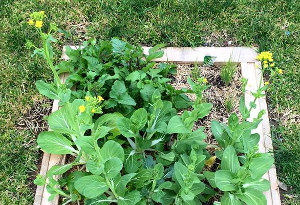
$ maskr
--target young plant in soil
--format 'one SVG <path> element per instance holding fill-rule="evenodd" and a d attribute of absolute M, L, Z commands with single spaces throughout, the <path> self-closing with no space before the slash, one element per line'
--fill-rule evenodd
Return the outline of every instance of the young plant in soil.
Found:
<path fill-rule="evenodd" d="M 251 111 L 256 106 L 255 101 L 264 95 L 267 85 L 261 87 L 253 95 L 256 99 L 247 106 L 243 95 L 240 99 L 241 120 L 235 112 L 230 115 L 228 124 L 220 123 L 215 120 L 211 122 L 212 132 L 218 143 L 218 150 L 212 154 L 207 151 L 206 135 L 203 131 L 204 127 L 193 129 L 196 121 L 208 115 L 213 105 L 203 100 L 203 91 L 208 88 L 206 81 L 187 79 L 191 89 L 175 90 L 169 83 L 174 66 L 169 64 L 152 62 L 153 59 L 161 57 L 164 53 L 159 50 L 163 45 L 154 46 L 146 56 L 140 46 L 133 46 L 118 39 L 98 42 L 92 39 L 84 43 L 82 48 L 74 50 L 67 48 L 67 54 L 70 59 L 53 66 L 50 39 L 42 31 L 42 27 L 36 22 L 44 20 L 32 15 L 32 20 L 28 23 L 36 26 L 41 35 L 44 47 L 36 52 L 46 59 L 55 76 L 55 82 L 50 84 L 41 81 L 37 81 L 37 89 L 48 98 L 60 100 L 61 108 L 49 115 L 48 122 L 51 130 L 40 133 L 37 141 L 40 148 L 47 153 L 56 154 L 68 154 L 74 156 L 74 160 L 67 164 L 53 166 L 45 176 L 38 175 L 34 183 L 46 186 L 51 201 L 57 195 L 61 196 L 64 204 L 82 201 L 86 204 L 113 204 L 128 205 L 161 204 L 165 205 L 178 204 L 208 204 L 221 202 L 226 205 L 232 204 L 263 205 L 268 203 L 263 193 L 269 189 L 269 182 L 261 177 L 269 170 L 274 160 L 269 153 L 258 153 L 259 135 L 251 132 L 262 121 L 263 111 L 251 122 L 249 118 Z M 58 74 L 65 72 L 70 74 L 65 83 L 61 83 L 57 78 Z M 189 100 L 185 93 L 195 93 L 196 101 Z M 216 158 L 222 162 L 215 169 L 211 168 Z M 63 175 L 56 181 L 56 175 Z"/>
<path fill-rule="evenodd" d="M 229 85 L 233 78 L 234 74 L 235 74 L 237 69 L 237 65 L 233 62 L 230 59 L 223 67 L 222 65 L 220 76 L 222 80 L 225 84 L 227 86 Z"/>

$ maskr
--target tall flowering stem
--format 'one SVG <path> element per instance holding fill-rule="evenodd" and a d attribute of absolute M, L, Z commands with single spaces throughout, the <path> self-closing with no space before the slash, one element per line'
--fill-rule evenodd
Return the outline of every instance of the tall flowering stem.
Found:
<path fill-rule="evenodd" d="M 59 77 L 53 64 L 53 59 L 52 48 L 50 42 L 50 41 L 54 42 L 57 40 L 52 37 L 51 32 L 57 30 L 57 26 L 56 25 L 51 23 L 50 25 L 50 29 L 48 33 L 44 33 L 42 30 L 44 17 L 45 18 L 46 17 L 44 11 L 39 11 L 41 12 L 33 12 L 30 16 L 30 18 L 28 22 L 27 22 L 30 26 L 34 26 L 38 31 L 41 38 L 43 44 L 43 48 L 42 49 L 36 48 L 32 43 L 28 42 L 27 41 L 27 46 L 31 47 L 35 47 L 36 49 L 35 53 L 39 53 L 40 54 L 44 57 L 54 76 L 54 79 L 57 86 L 60 87 L 62 84 Z"/>

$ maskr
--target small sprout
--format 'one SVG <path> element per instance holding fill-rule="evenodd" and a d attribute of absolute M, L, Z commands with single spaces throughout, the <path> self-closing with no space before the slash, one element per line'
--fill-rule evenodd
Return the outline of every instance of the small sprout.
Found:
<path fill-rule="evenodd" d="M 234 106 L 234 99 L 231 97 L 229 97 L 225 99 L 224 106 L 227 112 L 231 112 L 233 110 Z"/>
<path fill-rule="evenodd" d="M 230 60 L 221 68 L 221 71 L 220 76 L 222 80 L 226 85 L 227 86 L 229 85 L 232 80 L 234 75 L 235 75 L 237 68 L 236 64 Z"/>
<path fill-rule="evenodd" d="M 80 105 L 82 106 L 79 106 L 79 110 L 82 114 L 86 109 L 87 108 L 83 105 Z"/>

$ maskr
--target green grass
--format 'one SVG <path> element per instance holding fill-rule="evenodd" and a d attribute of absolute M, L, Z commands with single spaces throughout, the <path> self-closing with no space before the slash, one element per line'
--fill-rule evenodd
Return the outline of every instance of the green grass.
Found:
<path fill-rule="evenodd" d="M 35 89 L 34 82 L 42 78 L 47 80 L 51 78 L 50 71 L 45 66 L 44 62 L 30 56 L 32 52 L 25 50 L 24 45 L 27 39 L 38 42 L 37 35 L 26 24 L 28 15 L 34 11 L 45 10 L 49 20 L 58 23 L 59 27 L 77 35 L 72 37 L 58 37 L 63 41 L 55 48 L 59 51 L 64 43 L 78 43 L 82 40 L 83 35 L 76 34 L 76 25 L 83 24 L 86 28 L 86 36 L 107 39 L 118 37 L 133 43 L 151 46 L 160 43 L 165 43 L 169 46 L 184 46 L 223 45 L 225 40 L 231 40 L 241 46 L 259 46 L 260 51 L 267 50 L 272 51 L 277 66 L 284 70 L 284 75 L 272 81 L 268 92 L 269 104 L 270 109 L 277 112 L 276 126 L 272 128 L 275 145 L 275 156 L 279 179 L 288 185 L 290 190 L 286 193 L 285 204 L 300 204 L 299 194 L 300 190 L 299 165 L 299 150 L 300 122 L 294 123 L 288 119 L 292 113 L 300 115 L 300 76 L 299 72 L 300 62 L 300 40 L 299 36 L 300 26 L 300 2 L 296 0 L 252 0 L 250 6 L 246 0 L 151 0 L 91 0 L 87 1 L 79 0 L 70 1 L 66 0 L 37 1 L 17 0 L 1 0 L 0 5 L 0 76 L 1 80 L 0 89 L 0 144 L 0 158 L 1 164 L 0 177 L 5 180 L 0 180 L 0 204 L 32 204 L 33 194 L 28 186 L 30 184 L 29 175 L 33 170 L 37 170 L 35 163 L 37 152 L 34 142 L 36 136 L 31 136 L 24 132 L 19 132 L 13 127 L 19 118 L 28 110 L 35 100 L 40 98 Z M 290 111 L 292 112 L 283 119 L 280 117 Z M 290 31 L 290 35 L 286 35 L 286 31 Z M 29 142 L 30 146 L 26 147 Z"/>

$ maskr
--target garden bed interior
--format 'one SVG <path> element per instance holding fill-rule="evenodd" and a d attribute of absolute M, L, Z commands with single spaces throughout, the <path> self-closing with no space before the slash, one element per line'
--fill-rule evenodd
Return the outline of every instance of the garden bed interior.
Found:
<path fill-rule="evenodd" d="M 204 130 L 208 135 L 207 141 L 209 145 L 215 143 L 211 136 L 209 129 L 209 123 L 211 119 L 215 119 L 221 122 L 226 122 L 229 116 L 229 112 L 234 111 L 238 112 L 238 98 L 241 94 L 241 84 L 240 79 L 243 77 L 249 79 L 246 88 L 245 100 L 247 105 L 253 100 L 253 96 L 251 95 L 251 91 L 256 91 L 259 86 L 259 82 L 261 78 L 260 63 L 255 58 L 257 54 L 254 49 L 243 47 L 213 48 L 209 47 L 189 48 L 177 48 L 169 47 L 164 49 L 164 57 L 154 60 L 160 62 L 172 62 L 177 64 L 177 73 L 171 82 L 174 87 L 179 89 L 187 86 L 186 78 L 194 70 L 194 66 L 199 66 L 199 74 L 207 79 L 210 86 L 209 92 L 204 93 L 205 99 L 209 102 L 214 102 L 214 108 L 206 119 L 198 123 L 197 126 L 204 126 L 208 129 Z M 266 111 L 262 121 L 254 132 L 260 134 L 259 152 L 271 152 L 273 151 L 268 114 Z M 267 199 L 269 205 L 281 205 L 275 165 L 263 176 L 269 181 L 271 186 L 270 190 L 264 193 Z M 238 69 L 230 85 L 226 86 L 223 85 L 219 76 L 220 66 L 230 61 L 237 64 Z M 53 165 L 64 164 L 66 157 L 62 155 L 57 155 L 44 153 L 40 173 L 41 175 L 45 175 L 46 173 Z M 52 201 L 48 201 L 49 194 L 44 186 L 38 186 L 36 192 L 34 205 L 57 205 L 59 201 L 58 197 Z M 267 110 L 267 106 L 265 98 L 260 98 L 257 102 L 257 108 L 252 110 L 250 119 L 254 118 L 260 110 Z M 204 56 L 212 56 L 214 60 L 214 65 L 207 67 L 201 67 Z M 225 99 L 232 100 L 232 111 L 227 111 L 224 102 Z M 54 100 L 52 112 L 58 109 L 58 102 Z M 150 47 L 144 47 L 144 51 L 147 55 Z M 66 79 L 66 75 L 61 75 L 62 82 Z M 63 59 L 68 60 L 67 54 L 63 54 Z M 193 98 L 193 96 L 188 97 Z"/>

